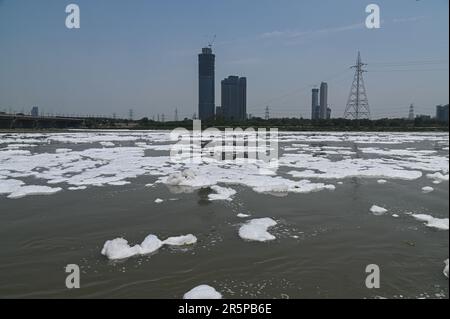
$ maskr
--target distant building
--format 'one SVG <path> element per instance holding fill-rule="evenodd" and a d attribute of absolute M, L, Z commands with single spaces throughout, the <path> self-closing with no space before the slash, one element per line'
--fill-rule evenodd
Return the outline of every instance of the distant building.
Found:
<path fill-rule="evenodd" d="M 325 119 L 327 118 L 328 98 L 328 87 L 327 83 L 323 82 L 322 81 L 320 88 L 320 113 L 319 115 L 320 119 Z"/>
<path fill-rule="evenodd" d="M 32 107 L 31 112 L 31 116 L 34 117 L 38 117 L 39 115 L 39 110 L 37 106 L 33 106 L 35 107 Z"/>
<path fill-rule="evenodd" d="M 430 115 L 426 115 L 420 114 L 416 116 L 417 119 L 426 120 L 431 120 L 431 116 Z"/>
<path fill-rule="evenodd" d="M 449 123 L 449 106 L 448 104 L 443 106 L 441 105 L 436 106 L 436 120 L 440 122 Z"/>
<path fill-rule="evenodd" d="M 223 117 L 228 120 L 241 121 L 246 120 L 247 116 L 247 104 L 246 106 L 247 95 L 246 91 L 247 87 L 247 81 L 245 77 L 231 76 L 221 81 L 221 100 L 222 104 L 221 109 Z"/>
<path fill-rule="evenodd" d="M 209 120 L 214 118 L 215 108 L 215 56 L 212 52 L 212 48 L 208 47 L 202 49 L 202 53 L 198 55 L 199 67 L 199 108 L 198 112 L 200 120 Z"/>
<path fill-rule="evenodd" d="M 311 114 L 311 120 L 327 119 L 331 119 L 331 110 L 328 106 L 328 83 L 322 82 L 320 86 L 320 90 L 316 88 L 312 89 L 312 93 Z"/>
<path fill-rule="evenodd" d="M 222 107 L 220 106 L 216 106 L 215 117 L 216 119 L 224 117 L 223 116 L 222 111 Z"/>
<path fill-rule="evenodd" d="M 319 95 L 319 89 L 315 88 L 313 89 L 312 90 L 312 95 L 311 114 L 311 118 L 312 120 L 316 120 L 319 119 L 320 114 Z"/>

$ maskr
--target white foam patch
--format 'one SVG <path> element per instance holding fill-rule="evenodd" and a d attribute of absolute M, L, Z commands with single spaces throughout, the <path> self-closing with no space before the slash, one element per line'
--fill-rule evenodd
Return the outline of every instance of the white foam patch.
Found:
<path fill-rule="evenodd" d="M 210 188 L 216 193 L 210 194 L 208 195 L 208 199 L 211 201 L 223 200 L 230 201 L 232 200 L 232 196 L 233 196 L 237 193 L 234 189 L 222 187 L 215 185 Z"/>
<path fill-rule="evenodd" d="M 222 299 L 222 295 L 218 292 L 212 287 L 208 285 L 201 285 L 194 288 L 188 292 L 183 296 L 183 299 Z"/>
<path fill-rule="evenodd" d="M 117 238 L 115 239 L 106 241 L 101 252 L 101 254 L 107 257 L 108 259 L 113 260 L 125 259 L 136 255 L 140 254 L 141 250 L 141 245 L 129 246 L 128 241 L 122 238 Z"/>
<path fill-rule="evenodd" d="M 116 145 L 112 142 L 100 142 L 100 146 L 101 145 L 105 147 L 112 147 Z"/>
<path fill-rule="evenodd" d="M 443 271 L 443 273 L 448 279 L 449 277 L 449 259 L 448 259 L 444 261 L 445 267 Z"/>
<path fill-rule="evenodd" d="M 167 238 L 163 243 L 169 245 L 176 246 L 191 245 L 196 243 L 197 242 L 197 238 L 194 235 L 190 234 L 188 235 L 183 236 L 171 237 Z"/>
<path fill-rule="evenodd" d="M 419 221 L 425 222 L 427 227 L 434 228 L 441 230 L 449 230 L 449 219 L 447 218 L 439 219 L 441 218 L 434 218 L 433 216 L 425 214 L 411 214 L 412 217 Z"/>
<path fill-rule="evenodd" d="M 435 184 L 436 184 L 447 181 L 448 183 L 449 179 L 449 174 L 447 174 L 445 175 L 440 172 L 434 172 L 436 173 L 432 173 L 425 175 L 429 178 L 434 180 Z"/>
<path fill-rule="evenodd" d="M 148 235 L 141 244 L 140 247 L 140 251 L 139 253 L 143 255 L 148 254 L 150 254 L 156 251 L 160 248 L 162 247 L 163 243 L 157 236 L 153 235 Z"/>
<path fill-rule="evenodd" d="M 386 181 L 388 180 L 380 179 L 376 182 L 379 184 L 385 184 L 388 182 Z"/>
<path fill-rule="evenodd" d="M 85 186 L 79 186 L 77 187 L 70 187 L 67 189 L 73 191 L 80 190 L 84 190 L 88 188 Z"/>
<path fill-rule="evenodd" d="M 162 203 L 165 201 L 159 198 L 157 198 L 157 200 L 156 198 L 154 202 L 158 204 Z"/>
<path fill-rule="evenodd" d="M 241 162 L 232 160 L 220 161 L 210 158 L 201 158 L 198 163 L 193 163 L 183 156 L 179 160 L 175 160 L 169 156 L 149 156 L 146 150 L 168 151 L 172 147 L 169 131 L 100 131 L 73 131 L 66 133 L 32 133 L 0 134 L 0 144 L 47 145 L 58 147 L 60 143 L 73 144 L 90 144 L 87 149 L 74 151 L 69 148 L 47 153 L 32 153 L 28 150 L 14 149 L 0 149 L 0 173 L 2 180 L 27 178 L 38 179 L 49 185 L 61 185 L 66 184 L 66 188 L 71 188 L 91 186 L 125 185 L 137 177 L 147 175 L 160 177 L 156 183 L 162 183 L 182 191 L 218 185 L 240 185 L 248 187 L 259 193 L 282 195 L 289 193 L 307 193 L 317 191 L 332 190 L 336 187 L 329 182 L 325 183 L 312 182 L 308 179 L 336 180 L 353 177 L 366 178 L 415 180 L 425 174 L 436 183 L 448 181 L 448 155 L 425 149 L 389 149 L 397 145 L 420 142 L 448 144 L 448 134 L 432 133 L 353 133 L 343 132 L 321 133 L 297 132 L 280 132 L 279 137 L 281 143 L 294 142 L 290 147 L 299 149 L 295 154 L 283 154 L 278 161 L 280 171 L 263 161 L 259 160 Z M 196 152 L 203 155 L 211 151 L 209 147 L 188 147 Z M 4 195 L 11 194 L 14 187 L 0 185 Z M 359 144 L 380 144 L 378 148 L 372 147 L 359 148 Z M 346 143 L 354 146 L 320 145 L 329 143 Z M 283 173 L 291 169 L 290 175 L 299 180 L 293 180 Z M 131 142 L 129 147 L 117 146 L 123 142 Z M 231 140 L 227 133 L 221 133 L 224 140 Z M 353 153 L 358 153 L 359 158 L 353 158 Z M 99 148 L 98 143 L 109 146 Z"/>
<path fill-rule="evenodd" d="M 181 172 L 176 172 L 171 174 L 166 178 L 163 179 L 163 182 L 171 186 L 185 186 L 195 188 L 199 188 L 204 187 L 211 186 L 215 184 L 213 181 L 209 180 L 204 176 L 196 174 L 193 170 L 188 169 Z"/>
<path fill-rule="evenodd" d="M 140 255 L 145 255 L 153 253 L 160 249 L 164 245 L 182 246 L 195 244 L 197 242 L 197 238 L 192 234 L 174 237 L 170 237 L 164 241 L 162 241 L 156 236 L 151 234 L 146 237 L 142 243 L 132 246 L 129 245 L 127 240 L 120 238 L 106 241 L 100 253 L 111 260 L 118 260 Z"/>
<path fill-rule="evenodd" d="M 121 186 L 126 185 L 131 183 L 129 181 L 125 181 L 121 180 L 123 181 L 115 181 L 109 182 L 106 184 L 113 186 Z"/>
<path fill-rule="evenodd" d="M 255 219 L 251 220 L 244 225 L 239 229 L 239 236 L 244 239 L 254 241 L 261 241 L 259 242 L 270 241 L 277 238 L 271 234 L 267 230 L 271 227 L 278 225 L 276 221 L 270 218 L 261 218 L 259 219 Z"/>
<path fill-rule="evenodd" d="M 425 186 L 427 187 L 423 187 L 422 190 L 423 193 L 429 193 L 434 191 L 434 188 L 429 186 Z"/>
<path fill-rule="evenodd" d="M 370 209 L 370 210 L 374 215 L 379 216 L 383 215 L 388 212 L 388 210 L 382 207 L 375 205 L 373 205 Z"/>
<path fill-rule="evenodd" d="M 0 194 L 8 194 L 12 193 L 18 189 L 23 185 L 24 185 L 24 182 L 14 179 L 2 179 L 0 182 Z"/>
<path fill-rule="evenodd" d="M 243 218 L 247 218 L 251 216 L 251 215 L 240 213 L 236 215 L 238 216 L 236 217 Z"/>
<path fill-rule="evenodd" d="M 49 195 L 54 194 L 62 190 L 62 188 L 53 188 L 46 186 L 31 185 L 27 185 L 25 186 L 21 186 L 16 189 L 7 196 L 8 198 L 13 199 L 17 199 L 33 195 Z"/>

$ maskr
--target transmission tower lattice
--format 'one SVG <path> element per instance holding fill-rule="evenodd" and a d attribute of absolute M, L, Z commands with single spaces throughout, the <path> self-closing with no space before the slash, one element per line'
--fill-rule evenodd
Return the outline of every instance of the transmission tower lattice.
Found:
<path fill-rule="evenodd" d="M 415 115 L 414 108 L 414 104 L 411 104 L 410 106 L 408 119 L 410 120 L 414 120 Z"/>
<path fill-rule="evenodd" d="M 129 120 L 132 121 L 134 116 L 134 112 L 133 109 L 130 109 L 129 112 Z"/>
<path fill-rule="evenodd" d="M 349 96 L 345 112 L 344 117 L 357 120 L 364 118 L 370 119 L 370 110 L 367 96 L 363 78 L 363 73 L 368 72 L 362 68 L 367 65 L 361 61 L 361 55 L 358 51 L 357 64 L 351 67 L 356 69 L 356 70 Z"/>
<path fill-rule="evenodd" d="M 266 121 L 270 119 L 270 112 L 269 107 L 268 105 L 265 109 L 265 119 Z"/>

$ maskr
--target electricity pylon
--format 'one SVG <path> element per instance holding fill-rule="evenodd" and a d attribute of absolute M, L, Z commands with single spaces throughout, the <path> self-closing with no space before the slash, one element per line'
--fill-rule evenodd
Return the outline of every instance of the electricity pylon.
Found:
<path fill-rule="evenodd" d="M 363 78 L 363 72 L 368 72 L 362 68 L 368 64 L 362 63 L 361 58 L 360 52 L 358 50 L 357 64 L 351 67 L 356 69 L 346 108 L 344 116 L 346 118 L 358 120 L 364 118 L 370 119 L 370 110 L 367 96 Z"/>

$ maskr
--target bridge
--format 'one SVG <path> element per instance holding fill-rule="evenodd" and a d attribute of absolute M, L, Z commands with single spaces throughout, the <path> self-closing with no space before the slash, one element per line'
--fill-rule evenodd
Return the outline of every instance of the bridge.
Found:
<path fill-rule="evenodd" d="M 21 113 L 15 114 L 0 113 L 0 129 L 34 129 L 57 128 L 61 129 L 68 128 L 79 128 L 83 126 L 87 118 L 75 117 L 46 116 L 34 116 L 22 114 Z"/>

